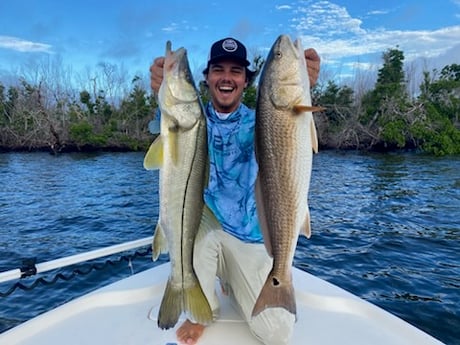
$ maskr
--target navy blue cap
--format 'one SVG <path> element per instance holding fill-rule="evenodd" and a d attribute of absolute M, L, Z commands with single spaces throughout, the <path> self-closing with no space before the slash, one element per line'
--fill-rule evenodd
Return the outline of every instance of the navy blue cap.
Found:
<path fill-rule="evenodd" d="M 246 67 L 250 65 L 250 63 L 247 59 L 247 51 L 244 45 L 239 41 L 233 38 L 228 37 L 218 41 L 213 44 L 211 48 L 208 60 L 208 68 L 211 63 L 214 63 L 219 60 L 225 59 L 229 59 L 237 61 Z"/>

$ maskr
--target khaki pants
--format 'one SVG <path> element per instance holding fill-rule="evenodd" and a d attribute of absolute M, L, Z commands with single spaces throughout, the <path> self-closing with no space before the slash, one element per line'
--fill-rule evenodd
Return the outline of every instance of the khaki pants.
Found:
<path fill-rule="evenodd" d="M 264 244 L 257 244 L 245 243 L 223 231 L 218 223 L 213 223 L 213 227 L 202 225 L 195 241 L 194 256 L 194 268 L 202 286 L 204 292 L 209 301 L 216 319 L 219 313 L 219 302 L 215 290 L 216 275 L 219 278 L 222 286 L 232 299 L 236 308 L 247 322 L 253 334 L 263 343 L 267 345 L 276 345 L 289 344 L 295 321 L 295 316 L 283 308 L 269 308 L 252 319 L 252 310 L 261 289 L 272 266 L 272 260 L 267 253 Z M 203 223 L 207 223 L 206 218 Z"/>

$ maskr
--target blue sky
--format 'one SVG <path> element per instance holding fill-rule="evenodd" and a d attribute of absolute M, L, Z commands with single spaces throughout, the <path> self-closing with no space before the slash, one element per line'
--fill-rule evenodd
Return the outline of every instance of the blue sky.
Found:
<path fill-rule="evenodd" d="M 75 72 L 94 69 L 100 62 L 121 65 L 131 74 L 148 75 L 148 67 L 155 56 L 163 55 L 166 40 L 172 40 L 173 47 L 185 46 L 188 50 L 191 67 L 197 77 L 205 65 L 210 45 L 215 41 L 226 36 L 233 36 L 244 42 L 251 56 L 261 54 L 265 56 L 277 36 L 282 33 L 301 38 L 304 47 L 315 47 L 322 59 L 322 80 L 343 79 L 367 71 L 376 71 L 381 65 L 382 51 L 397 47 L 403 51 L 408 65 L 417 63 L 430 71 L 452 63 L 460 63 L 460 0 L 391 0 L 383 1 L 349 0 L 313 1 L 286 0 L 224 1 L 202 0 L 187 1 L 169 0 L 164 1 L 128 0 L 97 1 L 93 0 L 67 1 L 43 0 L 1 0 L 0 5 L 0 77 L 13 73 L 23 66 L 34 62 L 48 60 L 60 61 L 61 65 L 68 66 Z"/>

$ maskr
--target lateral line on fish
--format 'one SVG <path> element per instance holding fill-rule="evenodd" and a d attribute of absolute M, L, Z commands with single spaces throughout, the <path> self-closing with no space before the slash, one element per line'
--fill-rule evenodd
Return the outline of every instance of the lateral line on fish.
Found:
<path fill-rule="evenodd" d="M 182 202 L 183 208 L 184 211 L 185 210 L 186 198 L 187 197 L 190 184 L 190 180 L 192 175 L 192 169 L 190 169 L 187 176 L 185 191 Z M 182 263 L 181 267 L 182 273 L 182 278 L 184 278 L 184 237 L 185 237 L 182 233 L 181 240 L 181 253 Z M 184 230 L 185 218 L 185 213 L 183 210 L 182 214 L 181 219 L 181 228 L 183 232 Z M 191 161 L 194 162 L 196 157 L 197 152 L 198 151 L 194 150 L 193 155 L 193 157 Z M 184 284 L 184 280 L 182 280 L 182 285 L 183 289 L 185 288 Z M 185 301 L 183 295 L 183 302 L 185 307 Z M 197 145 L 197 142 L 194 144 Z M 195 140 L 198 141 L 198 139 Z"/>

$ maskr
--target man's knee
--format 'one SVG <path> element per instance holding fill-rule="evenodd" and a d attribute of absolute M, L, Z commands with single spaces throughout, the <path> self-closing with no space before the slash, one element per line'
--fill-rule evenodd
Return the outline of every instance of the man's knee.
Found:
<path fill-rule="evenodd" d="M 265 345 L 277 345 L 290 344 L 295 322 L 295 315 L 294 315 L 283 308 L 268 308 L 253 318 L 249 323 L 250 328 L 253 334 Z"/>

